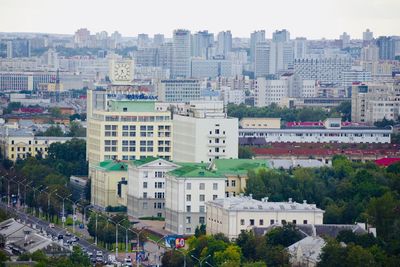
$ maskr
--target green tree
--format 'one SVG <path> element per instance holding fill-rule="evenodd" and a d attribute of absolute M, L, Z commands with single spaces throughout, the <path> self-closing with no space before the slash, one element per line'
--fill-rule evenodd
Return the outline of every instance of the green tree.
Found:
<path fill-rule="evenodd" d="M 245 191 L 247 195 L 248 195 L 252 194 L 254 199 L 260 199 L 266 196 L 266 191 L 267 191 L 263 180 L 260 175 L 258 175 L 253 171 L 249 171 L 248 176 L 248 178 Z"/>
<path fill-rule="evenodd" d="M 300 240 L 303 238 L 301 234 L 295 227 L 295 225 L 291 224 L 287 224 L 282 227 L 278 227 L 273 229 L 266 234 L 267 243 L 273 246 L 282 245 L 283 247 L 287 247 Z"/>
<path fill-rule="evenodd" d="M 241 258 L 241 250 L 239 246 L 232 244 L 231 244 L 223 251 L 219 251 L 215 252 L 215 263 L 218 265 L 228 264 L 231 264 L 227 266 L 234 266 L 232 265 L 234 262 L 235 266 L 240 266 Z"/>
<path fill-rule="evenodd" d="M 73 120 L 70 124 L 69 129 L 70 130 L 68 134 L 68 136 L 73 137 L 86 137 L 86 130 L 79 122 L 75 122 Z"/>
<path fill-rule="evenodd" d="M 241 159 L 250 159 L 254 157 L 255 155 L 253 151 L 249 147 L 245 147 L 239 146 L 239 152 L 238 157 Z"/>

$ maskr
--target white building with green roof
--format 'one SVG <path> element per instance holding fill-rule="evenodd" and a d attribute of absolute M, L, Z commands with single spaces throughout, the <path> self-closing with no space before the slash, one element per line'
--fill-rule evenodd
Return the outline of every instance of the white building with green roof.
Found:
<path fill-rule="evenodd" d="M 128 170 L 129 183 L 128 184 L 127 207 L 128 215 L 136 218 L 147 217 L 165 217 L 165 174 L 168 172 L 180 167 L 180 166 L 172 162 L 161 159 L 159 158 L 149 157 L 142 160 L 138 160 L 130 162 Z"/>
<path fill-rule="evenodd" d="M 196 227 L 206 223 L 206 213 L 205 202 L 225 196 L 225 177 L 219 173 L 211 171 L 207 168 L 207 164 L 201 163 L 178 163 L 183 166 L 167 173 L 166 176 L 165 201 L 165 230 L 178 234 L 190 235 L 194 234 Z"/>

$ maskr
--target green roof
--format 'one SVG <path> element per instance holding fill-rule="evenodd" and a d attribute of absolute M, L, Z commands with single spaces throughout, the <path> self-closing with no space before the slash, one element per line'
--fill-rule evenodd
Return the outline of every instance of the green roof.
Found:
<path fill-rule="evenodd" d="M 153 157 L 149 156 L 151 157 L 146 157 L 142 159 L 132 161 L 132 164 L 136 166 L 140 166 L 148 163 L 159 159 L 160 158 L 154 157 Z"/>
<path fill-rule="evenodd" d="M 262 168 L 269 168 L 269 164 L 268 161 L 264 160 L 256 159 L 215 159 L 213 163 L 213 168 L 217 171 L 215 172 L 219 173 L 223 175 L 226 174 L 245 175 L 247 174 L 249 170 L 258 170 Z"/>
<path fill-rule="evenodd" d="M 219 174 L 214 171 L 211 171 L 207 169 L 207 164 L 201 163 L 175 163 L 177 164 L 183 166 L 170 172 L 173 175 L 178 178 L 180 177 L 191 178 L 195 178 L 199 177 L 204 178 L 224 178 L 223 176 Z"/>
<path fill-rule="evenodd" d="M 109 111 L 112 112 L 124 112 L 125 110 L 124 109 L 126 108 L 126 112 L 155 112 L 155 101 L 144 101 L 124 100 L 111 100 L 113 101 L 109 101 L 110 106 Z"/>
<path fill-rule="evenodd" d="M 128 170 L 128 166 L 125 162 L 121 162 L 109 160 L 101 162 L 95 167 L 103 169 L 107 171 L 126 171 Z"/>

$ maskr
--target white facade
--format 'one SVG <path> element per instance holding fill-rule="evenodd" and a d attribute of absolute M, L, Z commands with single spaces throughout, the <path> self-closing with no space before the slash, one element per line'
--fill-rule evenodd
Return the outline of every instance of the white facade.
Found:
<path fill-rule="evenodd" d="M 173 36 L 173 46 L 172 65 L 172 69 L 171 74 L 173 78 L 182 77 L 186 78 L 190 76 L 190 68 L 191 46 L 191 36 L 190 31 L 186 30 L 179 29 L 174 31 Z"/>
<path fill-rule="evenodd" d="M 136 218 L 153 216 L 164 217 L 165 213 L 165 174 L 170 171 L 180 166 L 165 160 L 153 158 L 149 158 L 149 160 L 135 161 L 130 164 L 128 168 L 128 215 Z"/>
<path fill-rule="evenodd" d="M 201 109 L 205 109 L 205 107 L 196 110 L 196 104 L 191 104 L 192 111 L 189 110 L 189 116 L 178 115 L 174 115 L 173 120 L 174 134 L 173 138 L 174 150 L 174 160 L 178 162 L 210 162 L 214 159 L 219 158 L 231 158 L 236 159 L 238 156 L 238 118 L 228 118 L 225 113 L 219 111 L 213 112 L 209 110 L 203 113 Z M 219 103 L 222 109 L 222 102 L 218 101 L 213 103 Z"/>
<path fill-rule="evenodd" d="M 230 61 L 226 60 L 216 60 L 196 59 L 192 59 L 191 62 L 191 77 L 194 78 L 214 78 L 219 76 L 226 77 L 231 77 L 232 75 L 232 64 Z"/>
<path fill-rule="evenodd" d="M 213 234 L 222 233 L 230 239 L 236 239 L 242 230 L 248 230 L 254 227 L 265 227 L 276 224 L 283 224 L 287 222 L 295 224 L 322 224 L 324 211 L 316 207 L 316 204 L 307 204 L 305 200 L 303 203 L 294 202 L 290 198 L 288 202 L 268 202 L 268 198 L 265 198 L 260 201 L 244 196 L 233 197 L 217 199 L 206 203 L 207 209 L 207 234 Z"/>
<path fill-rule="evenodd" d="M 196 226 L 206 223 L 206 202 L 215 199 L 223 197 L 225 194 L 225 178 L 213 175 L 209 178 L 206 170 L 205 173 L 199 172 L 197 177 L 177 177 L 170 173 L 167 174 L 166 179 L 166 192 L 165 207 L 166 211 L 165 222 L 166 222 L 165 229 L 177 234 L 194 234 Z"/>
<path fill-rule="evenodd" d="M 165 102 L 188 102 L 194 100 L 199 100 L 201 95 L 201 90 L 200 81 L 196 79 L 172 79 L 168 80 L 162 80 L 158 83 L 157 88 L 157 95 L 159 100 Z"/>
<path fill-rule="evenodd" d="M 255 46 L 255 57 L 254 64 L 255 78 L 262 77 L 264 77 L 270 74 L 269 68 L 270 56 L 270 44 L 265 41 L 261 42 L 258 42 Z"/>
<path fill-rule="evenodd" d="M 222 86 L 221 89 L 221 95 L 223 102 L 224 100 L 224 105 L 227 105 L 228 103 L 232 103 L 236 105 L 239 105 L 245 102 L 245 91 L 243 90 L 232 90 L 230 87 L 226 86 Z"/>

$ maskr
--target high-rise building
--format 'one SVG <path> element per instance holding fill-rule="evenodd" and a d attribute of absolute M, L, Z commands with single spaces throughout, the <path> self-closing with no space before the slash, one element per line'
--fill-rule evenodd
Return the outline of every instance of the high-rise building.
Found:
<path fill-rule="evenodd" d="M 199 100 L 201 91 L 200 88 L 200 81 L 196 79 L 171 79 L 169 80 L 161 80 L 157 87 L 157 91 L 158 99 L 163 102 L 188 102 L 192 100 Z"/>
<path fill-rule="evenodd" d="M 376 43 L 379 48 L 379 58 L 382 60 L 394 60 L 395 58 L 395 54 L 396 40 L 392 37 L 384 36 L 380 36 L 376 41 Z"/>
<path fill-rule="evenodd" d="M 255 78 L 262 77 L 266 77 L 270 72 L 269 64 L 270 62 L 270 44 L 265 41 L 261 41 L 263 42 L 258 42 L 255 47 L 255 59 L 254 63 L 255 69 L 254 67 L 255 74 Z"/>
<path fill-rule="evenodd" d="M 77 47 L 87 47 L 90 41 L 90 32 L 89 30 L 85 28 L 81 28 L 76 31 L 74 37 L 74 42 Z"/>
<path fill-rule="evenodd" d="M 159 53 L 158 55 L 159 50 L 157 48 L 147 47 L 148 48 L 144 48 L 138 49 L 135 53 L 135 63 L 137 66 L 152 67 L 159 66 Z"/>
<path fill-rule="evenodd" d="M 294 58 L 305 58 L 307 54 L 307 39 L 302 37 L 299 37 L 294 40 Z"/>
<path fill-rule="evenodd" d="M 173 120 L 175 134 L 173 139 L 174 145 L 174 160 L 181 162 L 210 162 L 214 159 L 223 158 L 227 159 L 232 158 L 234 159 L 238 157 L 238 122 L 237 118 L 229 118 L 224 111 L 222 101 L 191 101 L 188 106 L 188 112 L 181 115 L 174 115 Z"/>
<path fill-rule="evenodd" d="M 190 69 L 191 47 L 191 36 L 190 31 L 182 29 L 178 29 L 173 32 L 173 50 L 172 67 L 171 76 L 174 78 L 181 77 L 185 78 L 190 76 Z"/>
<path fill-rule="evenodd" d="M 375 45 L 370 44 L 362 48 L 361 53 L 361 60 L 364 61 L 371 61 L 375 62 L 379 60 L 379 47 L 378 47 Z"/>
<path fill-rule="evenodd" d="M 226 57 L 228 53 L 232 51 L 232 36 L 231 31 L 223 31 L 219 33 L 218 32 L 217 41 L 217 55 L 222 55 L 225 57 Z"/>
<path fill-rule="evenodd" d="M 192 59 L 191 64 L 191 78 L 215 78 L 219 76 L 224 77 L 232 77 L 232 65 L 231 61 L 227 60 L 219 59 Z"/>
<path fill-rule="evenodd" d="M 286 42 L 290 41 L 290 32 L 285 29 L 279 31 L 278 30 L 273 33 L 273 38 L 271 39 L 275 42 Z"/>
<path fill-rule="evenodd" d="M 5 41 L 6 47 L 6 52 L 7 58 L 9 58 L 30 57 L 31 55 L 31 48 L 30 41 L 31 40 L 18 38 L 18 39 L 7 40 Z"/>
<path fill-rule="evenodd" d="M 370 29 L 366 29 L 365 33 L 364 31 L 363 34 L 363 41 L 365 42 L 369 42 L 373 40 L 373 32 L 370 31 Z"/>
<path fill-rule="evenodd" d="M 214 41 L 214 34 L 207 31 L 200 31 L 194 34 L 193 33 L 192 42 L 192 56 L 195 57 L 200 57 L 204 59 L 208 59 L 209 58 L 208 51 L 209 47 L 213 45 Z"/>
<path fill-rule="evenodd" d="M 264 42 L 265 40 L 265 30 L 262 30 L 258 31 L 253 31 L 255 32 L 251 33 L 250 40 L 250 63 L 254 63 L 255 62 L 255 58 L 256 48 L 257 43 Z"/>
<path fill-rule="evenodd" d="M 346 48 L 349 47 L 350 43 L 350 35 L 348 35 L 345 31 L 341 36 L 340 34 L 340 39 L 342 42 L 342 48 Z"/>
<path fill-rule="evenodd" d="M 173 60 L 173 43 L 167 42 L 169 43 L 166 43 L 162 44 L 158 50 L 158 56 L 159 66 L 163 68 L 164 69 L 172 70 Z"/>
<path fill-rule="evenodd" d="M 165 41 L 164 34 L 155 34 L 153 38 L 153 44 L 155 47 L 159 47 L 163 44 L 164 44 Z"/>
<path fill-rule="evenodd" d="M 138 34 L 137 41 L 137 46 L 139 49 L 142 48 L 148 47 L 150 44 L 150 42 L 148 34 L 145 34 L 141 33 L 143 34 Z"/>
<path fill-rule="evenodd" d="M 90 166 L 106 160 L 133 160 L 140 159 L 151 156 L 164 158 L 168 160 L 172 160 L 172 123 L 170 111 L 158 108 L 157 103 L 153 97 L 129 91 L 120 92 L 115 90 L 110 91 L 98 90 L 88 90 L 87 105 L 87 156 Z"/>

